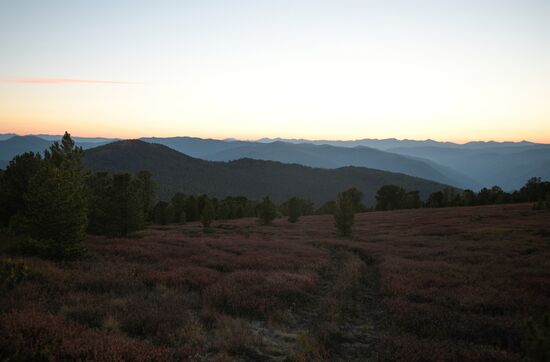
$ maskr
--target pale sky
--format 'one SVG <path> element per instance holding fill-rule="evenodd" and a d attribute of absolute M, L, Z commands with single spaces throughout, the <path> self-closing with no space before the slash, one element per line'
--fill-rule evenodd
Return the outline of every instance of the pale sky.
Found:
<path fill-rule="evenodd" d="M 529 140 L 550 143 L 550 0 L 365 1 L 280 0 L 220 1 L 48 1 L 0 0 L 0 133 L 42 133 L 59 134 L 66 130 L 78 136 L 113 136 L 125 138 L 144 136 L 188 136 L 251 139 L 265 137 L 282 137 L 320 139 L 397 138 L 448 140 L 462 142 L 472 140 Z"/>

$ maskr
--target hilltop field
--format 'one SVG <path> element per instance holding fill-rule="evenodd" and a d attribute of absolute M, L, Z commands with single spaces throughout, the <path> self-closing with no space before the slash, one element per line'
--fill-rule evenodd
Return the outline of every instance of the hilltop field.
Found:
<path fill-rule="evenodd" d="M 57 263 L 15 254 L 12 239 L 2 237 L 3 282 L 0 297 L 0 360 L 96 360 L 327 361 L 392 360 L 513 361 L 539 357 L 534 336 L 542 327 L 544 315 L 550 311 L 550 212 L 533 210 L 531 204 L 474 207 L 406 210 L 358 214 L 351 238 L 337 237 L 332 216 L 303 216 L 295 225 L 279 218 L 270 226 L 260 225 L 253 219 L 214 222 L 212 233 L 203 233 L 200 223 L 152 227 L 129 239 L 88 236 L 89 257 L 80 261 Z"/>

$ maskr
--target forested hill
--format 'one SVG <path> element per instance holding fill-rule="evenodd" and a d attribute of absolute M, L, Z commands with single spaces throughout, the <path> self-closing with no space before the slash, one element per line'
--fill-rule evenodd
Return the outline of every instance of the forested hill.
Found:
<path fill-rule="evenodd" d="M 335 169 L 312 168 L 295 164 L 284 164 L 279 162 L 245 159 L 228 162 L 206 161 L 190 157 L 165 146 L 137 140 L 126 140 L 112 143 L 85 151 L 84 164 L 86 168 L 93 171 L 122 172 L 134 173 L 143 170 L 150 171 L 159 185 L 160 197 L 167 198 L 178 191 L 190 194 L 195 193 L 205 193 L 215 196 L 245 196 L 251 198 L 258 198 L 268 195 L 276 201 L 283 201 L 293 196 L 297 196 L 309 199 L 318 204 L 334 199 L 338 192 L 351 187 L 355 187 L 363 191 L 366 205 L 373 205 L 375 192 L 384 184 L 394 184 L 409 190 L 419 190 L 422 197 L 427 197 L 429 193 L 443 189 L 445 185 L 431 181 L 396 173 L 360 167 L 346 167 Z"/>

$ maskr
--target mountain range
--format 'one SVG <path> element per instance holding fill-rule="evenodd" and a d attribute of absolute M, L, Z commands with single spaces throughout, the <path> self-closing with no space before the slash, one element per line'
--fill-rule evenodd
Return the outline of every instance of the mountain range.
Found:
<path fill-rule="evenodd" d="M 323 140 L 311 141 L 299 139 L 261 139 L 257 141 L 222 140 L 188 137 L 171 137 L 167 138 L 140 138 L 146 142 L 162 144 L 189 156 L 211 161 L 230 161 L 245 158 L 293 163 L 314 167 L 331 169 L 347 166 L 358 166 L 402 173 L 451 185 L 457 187 L 478 190 L 482 187 L 500 186 L 507 190 L 513 190 L 522 186 L 530 177 L 537 176 L 550 180 L 550 145 L 527 142 L 471 142 L 463 144 L 430 140 L 364 139 L 349 141 L 327 141 Z M 27 151 L 41 152 L 60 136 L 39 135 L 35 136 L 20 136 L 8 134 L 0 136 L 0 167 L 17 154 Z M 118 139 L 74 137 L 77 144 L 88 149 L 116 141 Z"/>
<path fill-rule="evenodd" d="M 402 174 L 360 167 L 343 167 L 334 169 L 314 168 L 296 164 L 289 164 L 273 161 L 255 160 L 247 158 L 226 162 L 204 160 L 188 156 L 161 144 L 154 144 L 139 140 L 130 140 L 116 142 L 86 150 L 83 162 L 85 167 L 92 171 L 104 171 L 112 173 L 123 172 L 135 173 L 141 170 L 148 170 L 160 186 L 159 193 L 162 198 L 168 198 L 178 191 L 190 194 L 205 193 L 215 196 L 243 196 L 258 199 L 268 195 L 277 202 L 282 202 L 293 196 L 303 197 L 313 201 L 317 205 L 334 200 L 338 192 L 354 186 L 364 193 L 364 202 L 371 207 L 374 203 L 376 191 L 383 185 L 394 184 L 409 190 L 419 190 L 421 197 L 426 198 L 429 194 L 445 187 L 443 184 Z"/>

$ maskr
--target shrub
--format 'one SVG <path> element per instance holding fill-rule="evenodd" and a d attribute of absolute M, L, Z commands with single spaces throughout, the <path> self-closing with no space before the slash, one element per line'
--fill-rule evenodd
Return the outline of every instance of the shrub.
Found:
<path fill-rule="evenodd" d="M 529 323 L 529 329 L 526 342 L 526 347 L 529 357 L 536 361 L 550 361 L 550 314 L 546 314 L 543 319 L 541 324 L 536 324 L 533 322 Z"/>
<path fill-rule="evenodd" d="M 29 277 L 30 273 L 28 267 L 24 262 L 15 260 L 10 258 L 6 258 L 8 259 L 0 260 L 0 289 L 11 289 L 17 284 L 25 280 Z"/>

